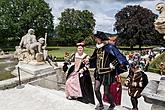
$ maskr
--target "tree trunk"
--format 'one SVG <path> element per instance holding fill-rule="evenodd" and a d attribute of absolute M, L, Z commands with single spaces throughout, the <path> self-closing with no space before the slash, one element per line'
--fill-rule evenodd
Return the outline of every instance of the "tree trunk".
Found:
<path fill-rule="evenodd" d="M 139 45 L 139 50 L 141 50 L 141 45 Z"/>
<path fill-rule="evenodd" d="M 131 51 L 133 48 L 132 44 L 130 47 Z"/>

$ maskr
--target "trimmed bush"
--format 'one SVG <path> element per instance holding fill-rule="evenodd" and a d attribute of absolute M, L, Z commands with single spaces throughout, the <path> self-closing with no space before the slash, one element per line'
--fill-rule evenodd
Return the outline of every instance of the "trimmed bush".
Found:
<path fill-rule="evenodd" d="M 150 64 L 148 68 L 148 71 L 156 73 L 159 73 L 160 71 L 159 65 L 162 61 L 165 65 L 165 52 L 164 52 L 156 58 L 152 61 L 151 60 Z M 165 73 L 165 70 L 163 70 L 164 71 Z"/>

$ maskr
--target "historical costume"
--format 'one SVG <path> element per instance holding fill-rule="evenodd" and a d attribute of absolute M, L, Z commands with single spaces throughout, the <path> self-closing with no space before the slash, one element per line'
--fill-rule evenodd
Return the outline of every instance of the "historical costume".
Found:
<path fill-rule="evenodd" d="M 108 44 L 102 43 L 105 41 L 110 39 L 104 34 L 106 33 L 100 32 L 98 31 L 96 35 L 95 33 L 96 42 L 97 42 L 95 51 L 94 52 L 90 59 L 90 65 L 92 68 L 96 68 L 94 73 L 95 81 L 95 90 L 96 98 L 98 99 L 99 103 L 99 105 L 95 108 L 98 110 L 100 110 L 104 108 L 103 106 L 101 93 L 100 92 L 100 87 L 102 83 L 104 86 L 104 93 L 108 98 L 109 99 L 108 102 L 110 103 L 109 110 L 113 110 L 115 106 L 114 101 L 112 95 L 111 93 L 110 95 L 109 89 L 110 85 L 115 81 L 115 78 L 116 74 L 120 74 L 123 69 L 120 68 L 121 64 L 125 65 L 124 64 L 124 63 L 127 64 L 127 61 L 125 57 L 121 55 L 117 49 L 113 46 L 112 45 L 107 43 Z"/>
<path fill-rule="evenodd" d="M 133 62 L 134 63 L 130 64 L 130 67 L 129 74 L 126 80 L 125 85 L 128 86 L 128 93 L 130 97 L 131 95 L 131 100 L 133 108 L 133 110 L 138 110 L 138 98 L 142 97 L 141 96 L 141 93 L 142 91 L 148 83 L 148 79 L 146 74 L 141 70 L 139 65 Z"/>
<path fill-rule="evenodd" d="M 89 56 L 83 52 L 82 55 L 79 55 L 77 51 L 76 53 L 71 56 L 73 57 L 68 60 L 72 61 L 71 60 L 74 62 L 67 71 L 66 74 L 67 72 L 66 88 L 65 87 L 66 97 L 69 99 L 75 99 L 85 103 L 90 103 L 95 104 L 92 83 L 89 71 L 88 69 L 89 65 Z M 78 47 L 82 45 L 78 44 Z"/>

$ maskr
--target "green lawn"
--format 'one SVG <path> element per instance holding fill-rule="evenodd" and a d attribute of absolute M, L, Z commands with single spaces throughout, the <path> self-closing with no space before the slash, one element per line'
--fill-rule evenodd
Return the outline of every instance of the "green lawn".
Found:
<path fill-rule="evenodd" d="M 53 46 L 51 47 L 50 45 L 48 48 L 47 46 L 48 53 L 49 55 L 56 56 L 57 58 L 57 60 L 63 60 L 64 56 L 65 51 L 66 52 L 70 52 L 68 53 L 71 54 L 75 52 L 76 50 L 76 46 L 74 47 L 69 47 Z M 0 64 L 0 81 L 2 80 L 12 78 L 16 76 L 12 75 L 9 71 L 6 71 L 2 70 L 6 67 L 8 67 L 8 64 Z M 94 50 L 94 48 L 85 47 L 85 53 L 89 55 L 90 56 L 91 56 Z M 127 54 L 132 51 L 125 50 L 121 50 L 125 53 Z M 156 71 L 157 70 L 158 72 L 158 69 L 156 69 L 158 67 L 154 67 L 150 68 L 149 66 L 149 70 L 150 69 L 154 68 L 155 73 Z M 165 60 L 165 57 L 162 58 L 164 59 L 159 59 L 159 61 L 164 61 L 165 61 L 164 58 Z M 122 82 L 123 83 L 125 79 L 123 77 Z M 15 52 L 13 51 L 9 51 L 13 53 Z M 158 64 L 158 61 L 156 61 L 156 64 Z M 131 50 L 134 51 L 136 50 Z M 1 63 L 1 59 L 0 61 Z M 152 64 L 151 65 L 152 67 Z"/>
<path fill-rule="evenodd" d="M 56 57 L 61 59 L 62 58 L 64 57 L 64 53 L 66 52 L 70 52 L 68 53 L 71 54 L 75 52 L 76 51 L 76 47 L 48 47 L 48 51 L 49 49 L 48 53 L 49 55 L 56 56 Z M 89 55 L 93 55 L 92 54 L 94 50 L 93 48 L 89 48 L 85 47 L 85 53 Z"/>

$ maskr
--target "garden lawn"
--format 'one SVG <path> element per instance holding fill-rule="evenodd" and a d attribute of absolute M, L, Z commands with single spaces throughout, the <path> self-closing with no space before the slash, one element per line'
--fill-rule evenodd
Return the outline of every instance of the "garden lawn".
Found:
<path fill-rule="evenodd" d="M 52 56 L 56 56 L 57 59 L 63 59 L 64 57 L 64 53 L 67 52 L 71 55 L 72 53 L 76 52 L 76 47 L 50 47 L 46 48 L 48 49 L 48 54 Z M 85 48 L 85 53 L 91 56 L 94 50 L 93 48 L 89 48 L 85 47 L 84 50 Z"/>

